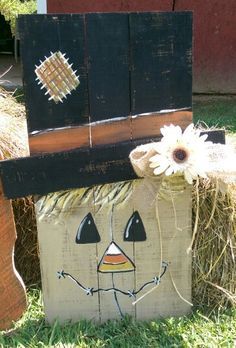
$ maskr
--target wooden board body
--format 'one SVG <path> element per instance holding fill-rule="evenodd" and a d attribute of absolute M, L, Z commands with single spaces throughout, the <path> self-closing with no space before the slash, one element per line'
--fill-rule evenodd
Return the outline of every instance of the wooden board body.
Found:
<path fill-rule="evenodd" d="M 13 324 L 13 322 L 20 318 L 26 308 L 26 294 L 23 282 L 15 268 L 14 263 L 14 249 L 16 237 L 16 232 L 11 203 L 10 201 L 5 199 L 3 195 L 1 185 L 0 186 L 0 222 L 1 220 L 0 229 L 0 330 L 5 330 L 10 328 Z"/>
<path fill-rule="evenodd" d="M 73 199 L 64 212 L 60 211 L 62 206 L 60 199 L 47 203 L 47 210 L 52 213 L 41 217 L 43 197 L 36 205 L 37 212 L 44 302 L 47 321 L 52 322 L 57 318 L 62 322 L 66 320 L 93 319 L 101 321 L 120 317 L 120 312 L 115 299 L 113 290 L 96 292 L 96 288 L 107 289 L 115 287 L 117 291 L 117 298 L 122 314 L 128 314 L 138 319 L 149 319 L 189 313 L 191 307 L 178 296 L 175 287 L 187 301 L 191 301 L 191 255 L 187 255 L 186 251 L 191 241 L 191 189 L 190 185 L 184 185 L 183 191 L 173 196 L 162 197 L 160 191 L 160 184 L 158 180 L 141 179 L 136 182 L 125 183 L 129 188 L 120 187 L 121 183 L 106 185 L 106 190 L 102 187 L 90 188 L 80 203 L 72 204 L 76 199 L 76 194 L 71 193 Z M 127 272 L 117 272 L 113 270 L 114 265 L 110 266 L 114 274 L 98 272 L 97 268 L 102 262 L 104 254 L 112 240 L 130 261 L 128 267 L 133 263 L 136 270 Z M 163 270 L 161 266 L 162 260 L 169 263 L 168 269 L 161 279 L 160 285 L 135 305 L 131 305 L 135 298 L 127 296 L 128 291 L 136 291 L 155 277 L 160 275 Z M 146 240 L 130 241 L 124 241 L 124 237 L 127 226 L 131 226 L 130 217 L 137 211 L 145 229 Z M 90 212 L 100 237 L 100 241 L 86 244 L 82 239 L 81 225 L 88 213 Z M 67 274 L 73 276 L 81 285 L 94 290 L 93 296 L 82 289 Z M 155 286 L 155 284 L 148 284 L 136 295 L 137 299 Z M 79 228 L 81 237 L 84 244 L 77 244 L 75 240 Z M 65 271 L 66 276 L 57 277 L 57 271 Z M 67 193 L 66 200 L 70 201 L 70 193 Z M 137 223 L 139 219 L 134 219 L 133 223 Z M 134 230 L 134 240 L 136 231 L 137 226 Z"/>

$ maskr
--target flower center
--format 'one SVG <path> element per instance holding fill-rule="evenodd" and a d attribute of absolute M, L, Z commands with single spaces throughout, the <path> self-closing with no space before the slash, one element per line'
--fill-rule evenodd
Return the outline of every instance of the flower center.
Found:
<path fill-rule="evenodd" d="M 178 163 L 182 163 L 186 161 L 188 157 L 188 154 L 186 150 L 181 148 L 178 148 L 173 151 L 173 157 L 174 161 Z"/>

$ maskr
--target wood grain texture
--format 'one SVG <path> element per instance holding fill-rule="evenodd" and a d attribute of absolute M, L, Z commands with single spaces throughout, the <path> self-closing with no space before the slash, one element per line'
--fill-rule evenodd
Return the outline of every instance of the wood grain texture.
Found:
<path fill-rule="evenodd" d="M 192 19 L 190 13 L 157 13 L 122 13 L 58 15 L 41 15 L 21 16 L 19 20 L 19 26 L 21 45 L 28 126 L 30 132 L 52 128 L 84 125 L 90 121 L 100 120 L 161 110 L 191 107 L 191 86 L 192 82 L 191 61 L 191 25 Z M 80 85 L 61 103 L 50 102 L 35 81 L 35 65 L 50 55 L 50 51 L 54 52 L 59 50 L 65 53 L 80 79 Z"/>
<path fill-rule="evenodd" d="M 89 126 L 77 126 L 79 127 L 72 128 L 56 129 L 44 132 L 29 136 L 29 142 L 30 154 L 32 155 L 44 153 L 51 153 L 61 151 L 66 151 L 71 150 L 77 148 L 85 147 L 89 147 L 90 143 L 89 130 Z"/>
<path fill-rule="evenodd" d="M 38 208 L 36 203 L 36 210 L 40 256 L 40 262 L 45 313 L 47 322 L 48 320 L 51 324 L 56 318 L 61 322 L 68 320 L 76 321 L 84 319 L 94 319 L 99 320 L 100 311 L 98 294 L 94 294 L 93 297 L 89 296 L 72 281 L 69 279 L 58 279 L 57 272 L 63 270 L 70 273 L 78 280 L 87 287 L 98 287 L 97 266 L 97 249 L 96 244 L 76 244 L 75 239 L 77 230 L 84 216 L 90 212 L 94 215 L 94 208 L 91 200 L 88 203 L 75 212 L 77 214 L 70 214 L 67 219 L 57 220 L 57 224 L 55 224 L 55 218 L 46 218 L 39 220 Z"/>
<path fill-rule="evenodd" d="M 65 15 L 55 16 L 39 15 L 28 15 L 20 16 L 18 22 L 21 44 L 21 53 L 23 69 L 26 108 L 28 128 L 29 132 L 45 129 L 72 125 L 76 125 L 88 123 L 88 98 L 87 65 L 85 49 L 84 16 L 78 14 L 73 16 Z M 54 52 L 59 51 L 66 54 L 70 64 L 73 64 L 73 70 L 77 70 L 77 75 L 79 75 L 80 85 L 61 103 L 56 104 L 54 101 L 48 101 L 48 96 L 44 95 L 45 89 L 41 90 L 36 80 L 35 65 L 39 65 L 40 62 L 50 55 L 50 51 Z"/>
<path fill-rule="evenodd" d="M 83 148 L 67 152 L 60 152 L 52 154 L 40 155 L 12 160 L 0 161 L 0 170 L 5 197 L 10 198 L 22 197 L 32 194 L 44 194 L 66 189 L 91 186 L 92 185 L 115 182 L 126 180 L 131 180 L 137 178 L 129 159 L 129 154 L 136 146 L 153 141 L 158 139 L 148 137 L 143 139 L 135 140 L 131 142 L 109 145 L 98 146 L 90 149 Z M 213 143 L 215 136 L 219 143 L 219 132 L 214 132 L 214 137 L 210 136 Z"/>
<path fill-rule="evenodd" d="M 161 262 L 165 261 L 169 263 L 168 270 L 161 280 L 160 285 L 151 293 L 136 304 L 136 318 L 140 320 L 154 319 L 158 317 L 179 316 L 188 314 L 191 310 L 191 306 L 182 300 L 178 295 L 172 283 L 171 276 L 179 292 L 186 300 L 191 302 L 191 254 L 187 254 L 186 250 L 189 246 L 191 241 L 191 222 L 192 206 L 191 202 L 192 194 L 192 189 L 190 185 L 183 186 L 183 191 L 171 196 L 170 191 L 166 192 L 164 198 L 160 193 L 160 183 L 156 180 L 151 180 L 147 178 L 142 180 L 135 190 L 133 196 L 133 205 L 134 209 L 139 211 L 147 232 L 147 239 L 145 242 L 135 243 L 136 284 L 137 288 L 141 286 L 144 282 L 156 276 L 159 276 L 162 271 Z M 150 285 L 151 286 L 141 293 L 138 298 L 154 286 Z"/>
<path fill-rule="evenodd" d="M 124 143 L 119 146 L 112 145 L 88 149 L 79 149 L 69 152 L 63 152 L 38 156 L 27 157 L 10 161 L 4 161 L 0 164 L 0 168 L 3 180 L 4 192 L 7 198 L 14 197 L 25 196 L 31 194 L 45 194 L 49 192 L 53 192 L 69 188 L 84 187 L 90 186 L 99 183 L 103 183 L 114 182 L 122 180 L 128 180 L 136 178 L 130 162 L 128 158 L 130 152 L 135 146 L 131 146 L 130 142 Z"/>
<path fill-rule="evenodd" d="M 26 308 L 26 291 L 23 282 L 15 268 L 14 263 L 14 249 L 16 238 L 16 233 L 14 220 L 11 203 L 9 200 L 4 199 L 0 182 L 0 219 L 1 223 L 0 228 L 0 330 L 7 330 L 14 324 L 12 323 L 21 317 Z"/>
<path fill-rule="evenodd" d="M 71 150 L 76 148 L 87 147 L 91 144 L 93 146 L 118 143 L 124 142 L 133 139 L 151 138 L 160 136 L 160 128 L 165 124 L 171 124 L 178 125 L 184 130 L 192 121 L 192 111 L 181 110 L 183 111 L 170 112 L 152 113 L 149 115 L 138 115 L 135 117 L 129 117 L 119 120 L 112 120 L 100 123 L 92 123 L 89 125 L 78 127 L 51 130 L 33 135 L 29 136 L 29 143 L 31 155 L 43 153 L 47 153 Z"/>
<path fill-rule="evenodd" d="M 133 261 L 133 243 L 125 242 L 123 240 L 123 235 L 126 224 L 133 212 L 133 208 L 129 200 L 125 201 L 125 195 L 124 198 L 124 203 L 112 206 L 112 203 L 102 204 L 100 209 L 96 215 L 96 220 L 99 227 L 100 225 L 101 235 L 101 241 L 98 245 L 99 262 L 104 252 L 113 239 L 120 249 Z M 119 272 L 112 275 L 111 273 L 106 274 L 98 273 L 99 281 L 99 287 L 108 288 L 114 284 L 115 287 L 124 291 L 133 290 L 135 286 L 135 272 Z M 101 322 L 105 321 L 109 319 L 117 319 L 121 317 L 115 301 L 113 292 L 107 293 L 100 292 L 100 304 Z M 123 294 L 117 293 L 117 299 L 123 315 L 127 314 L 135 317 L 135 308 L 133 307 L 131 298 Z"/>
<path fill-rule="evenodd" d="M 130 191 L 122 196 L 121 192 L 117 193 L 120 197 L 116 202 L 116 196 L 112 199 L 111 191 L 115 192 L 115 186 L 106 188 L 110 199 L 103 193 L 103 200 L 99 194 L 101 187 L 94 188 L 93 195 L 94 199 L 84 200 L 76 206 L 69 206 L 58 214 L 50 217 L 46 215 L 38 220 L 44 300 L 47 321 L 52 322 L 57 318 L 61 322 L 70 319 L 74 321 L 85 318 L 103 322 L 109 319 L 121 318 L 114 296 L 114 291 L 100 291 L 92 296 L 83 291 L 68 277 L 57 279 L 56 272 L 58 268 L 72 275 L 82 284 L 86 287 L 97 289 L 109 289 L 113 287 L 127 293 L 117 292 L 117 299 L 123 315 L 128 314 L 139 320 L 147 320 L 170 316 L 177 316 L 189 313 L 191 307 L 179 297 L 171 280 L 173 280 L 179 292 L 186 300 L 191 301 L 191 254 L 187 254 L 186 250 L 191 241 L 191 186 L 184 183 L 183 190 L 172 198 L 167 192 L 164 198 L 160 193 L 160 181 L 150 179 L 141 179 L 130 187 Z M 135 271 L 129 272 L 121 272 L 113 274 L 97 272 L 97 267 L 112 240 L 135 265 Z M 75 242 L 75 235 L 78 228 L 83 219 L 89 213 L 91 213 L 101 238 L 99 243 L 77 245 Z M 145 228 L 147 238 L 145 241 L 131 242 L 124 241 L 124 234 L 127 223 L 135 210 L 139 212 Z M 134 298 L 129 296 L 128 291 L 136 291 L 145 284 L 160 274 L 160 265 L 162 260 L 169 262 L 168 270 L 161 280 L 159 287 L 136 304 L 132 305 Z M 149 284 L 139 292 L 137 299 L 154 287 L 154 284 Z"/>
<path fill-rule="evenodd" d="M 192 101 L 192 65 L 191 61 L 192 55 L 192 17 L 190 12 L 176 13 L 163 13 L 130 13 L 130 36 L 131 62 L 131 113 L 134 114 L 155 110 L 191 107 Z"/>
<path fill-rule="evenodd" d="M 129 41 L 128 14 L 97 14 L 86 14 L 86 34 L 88 61 L 88 78 L 89 90 L 90 120 L 91 122 L 104 119 L 128 115 L 130 111 L 129 80 Z"/>
<path fill-rule="evenodd" d="M 166 125 L 174 124 L 175 125 L 179 125 L 184 130 L 192 121 L 192 111 L 184 111 L 179 111 L 171 113 L 165 113 L 156 114 L 156 117 L 152 117 L 152 115 L 146 115 L 142 117 L 138 117 L 132 118 L 132 138 L 135 139 L 146 138 L 150 137 L 151 138 L 160 135 L 160 128 Z"/>

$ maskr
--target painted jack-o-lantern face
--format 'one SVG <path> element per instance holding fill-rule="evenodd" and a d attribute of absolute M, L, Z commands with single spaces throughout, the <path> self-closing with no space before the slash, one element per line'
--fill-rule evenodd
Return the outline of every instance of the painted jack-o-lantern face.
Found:
<path fill-rule="evenodd" d="M 80 288 L 85 291 L 87 295 L 92 295 L 97 292 L 104 291 L 104 292 L 113 291 L 115 300 L 120 314 L 123 316 L 116 294 L 117 292 L 130 297 L 134 297 L 148 285 L 153 284 L 157 285 L 160 281 L 161 277 L 165 274 L 168 264 L 165 262 L 162 263 L 163 270 L 161 275 L 153 278 L 152 280 L 145 283 L 137 290 L 129 291 L 131 290 L 126 291 L 115 287 L 113 275 L 114 273 L 129 272 L 135 272 L 135 265 L 129 256 L 125 254 L 125 253 L 114 240 L 112 235 L 112 240 L 106 249 L 98 264 L 97 271 L 101 273 L 112 273 L 112 287 L 106 289 L 100 288 L 96 289 L 92 288 L 88 288 L 84 286 L 69 273 L 62 271 L 58 272 L 59 278 L 65 278 L 67 276 L 77 283 Z M 91 213 L 88 213 L 82 220 L 77 231 L 75 241 L 78 244 L 100 243 L 101 239 L 99 232 L 96 226 L 95 222 Z M 138 211 L 135 211 L 131 216 L 128 221 L 125 228 L 123 238 L 124 242 L 138 242 L 145 241 L 147 237 L 143 222 Z"/>

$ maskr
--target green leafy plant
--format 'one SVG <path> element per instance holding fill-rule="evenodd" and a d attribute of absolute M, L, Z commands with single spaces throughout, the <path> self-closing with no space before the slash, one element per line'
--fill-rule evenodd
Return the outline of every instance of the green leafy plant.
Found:
<path fill-rule="evenodd" d="M 36 10 L 36 0 L 22 0 L 24 1 L 16 0 L 0 0 L 0 13 L 5 16 L 6 21 L 9 21 L 10 23 L 12 34 L 13 35 L 15 34 L 16 24 L 16 18 L 17 18 L 19 14 L 30 14 L 35 12 Z"/>

